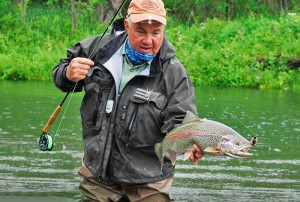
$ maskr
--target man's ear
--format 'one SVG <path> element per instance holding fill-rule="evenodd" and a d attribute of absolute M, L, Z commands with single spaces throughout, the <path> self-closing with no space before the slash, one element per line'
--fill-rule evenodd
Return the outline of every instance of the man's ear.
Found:
<path fill-rule="evenodd" d="M 124 26 L 126 30 L 127 32 L 129 28 L 129 24 L 128 19 L 125 19 L 124 22 Z"/>

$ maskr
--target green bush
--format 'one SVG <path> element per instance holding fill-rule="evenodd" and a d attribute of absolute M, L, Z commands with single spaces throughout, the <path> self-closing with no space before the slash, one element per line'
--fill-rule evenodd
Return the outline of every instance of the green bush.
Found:
<path fill-rule="evenodd" d="M 191 78 L 195 85 L 209 85 L 258 88 L 272 88 L 285 89 L 299 87 L 299 67 L 292 68 L 289 66 L 291 59 L 300 59 L 300 15 L 295 15 L 283 15 L 276 19 L 262 16 L 254 16 L 227 21 L 215 19 L 210 19 L 200 24 L 195 23 L 190 25 L 182 23 L 175 26 L 172 22 L 172 17 L 168 17 L 168 25 L 165 30 L 168 38 L 173 44 L 177 51 L 177 56 L 185 66 Z M 69 9 L 50 6 L 46 9 L 40 5 L 32 5 L 28 10 L 26 22 L 22 21 L 13 7 L 6 7 L 5 12 L 1 10 L 0 25 L 0 78 L 15 80 L 50 80 L 52 68 L 57 64 L 60 58 L 65 57 L 66 50 L 81 39 L 102 33 L 107 25 L 98 23 L 96 14 L 88 12 L 81 13 L 76 31 L 71 29 L 71 15 Z"/>
<path fill-rule="evenodd" d="M 293 80 L 299 76 L 299 72 L 294 70 L 292 72 L 288 66 L 289 59 L 294 58 L 300 58 L 299 50 L 300 40 L 299 42 L 300 24 L 299 16 L 295 16 L 291 17 L 286 15 L 279 18 L 278 20 L 266 18 L 259 16 L 231 21 L 221 21 L 216 19 L 212 19 L 199 26 L 193 25 L 189 27 L 183 25 L 167 29 L 167 33 L 177 49 L 177 55 L 186 67 L 192 79 L 195 84 L 242 87 L 287 89 L 292 87 L 297 84 Z"/>

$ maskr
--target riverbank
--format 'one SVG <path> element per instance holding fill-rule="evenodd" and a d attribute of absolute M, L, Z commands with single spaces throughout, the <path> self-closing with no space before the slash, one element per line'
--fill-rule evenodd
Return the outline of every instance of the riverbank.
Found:
<path fill-rule="evenodd" d="M 172 19 L 168 17 L 168 25 L 165 30 L 168 38 L 176 48 L 178 57 L 186 68 L 194 84 L 199 85 L 242 87 L 265 89 L 300 89 L 300 16 L 297 12 L 272 19 L 262 16 L 252 16 L 248 18 L 229 21 L 222 21 L 215 19 L 209 19 L 205 23 L 188 25 L 172 23 Z M 53 7 L 44 8 L 40 6 L 28 8 L 26 23 L 15 12 L 7 10 L 0 18 L 0 79 L 7 80 L 51 80 L 51 70 L 66 53 L 66 49 L 70 47 L 78 41 L 93 35 L 100 34 L 105 30 L 106 24 L 100 25 L 97 20 L 83 14 L 79 20 L 76 31 L 71 29 L 71 16 L 68 9 L 64 9 Z"/>

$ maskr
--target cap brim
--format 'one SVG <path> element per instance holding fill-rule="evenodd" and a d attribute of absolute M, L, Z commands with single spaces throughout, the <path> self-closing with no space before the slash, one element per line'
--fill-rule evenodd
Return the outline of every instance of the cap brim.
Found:
<path fill-rule="evenodd" d="M 162 23 L 164 25 L 166 25 L 166 18 L 159 15 L 153 14 L 149 13 L 151 14 L 146 13 L 148 14 L 130 14 L 131 21 L 134 23 L 136 23 L 144 21 L 156 21 Z"/>

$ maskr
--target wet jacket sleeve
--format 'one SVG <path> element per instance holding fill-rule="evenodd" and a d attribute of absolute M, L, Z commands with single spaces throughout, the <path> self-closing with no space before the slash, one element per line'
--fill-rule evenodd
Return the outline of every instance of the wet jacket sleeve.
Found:
<path fill-rule="evenodd" d="M 187 111 L 188 110 L 196 114 L 197 114 L 197 109 L 195 101 L 194 87 L 186 71 L 181 63 L 175 58 L 175 59 L 170 62 L 169 66 L 176 66 L 176 68 L 171 68 L 170 67 L 171 71 L 167 71 L 167 81 L 173 85 L 168 85 L 167 92 L 171 92 L 169 96 L 168 103 L 167 107 L 165 111 L 165 119 L 164 124 L 162 128 L 162 132 L 165 133 L 169 132 L 173 128 L 182 123 Z"/>
<path fill-rule="evenodd" d="M 60 59 L 60 62 L 56 65 L 52 71 L 52 77 L 54 82 L 56 86 L 57 87 L 64 92 L 72 91 L 76 83 L 71 81 L 66 78 L 66 70 L 70 63 L 73 58 L 78 57 L 88 58 L 90 54 L 93 50 L 97 43 L 99 39 L 99 36 L 95 37 L 92 37 L 82 41 L 74 45 L 74 46 L 67 50 L 67 57 L 65 58 Z M 82 90 L 82 88 L 84 80 L 78 82 L 75 91 L 77 92 Z"/>

